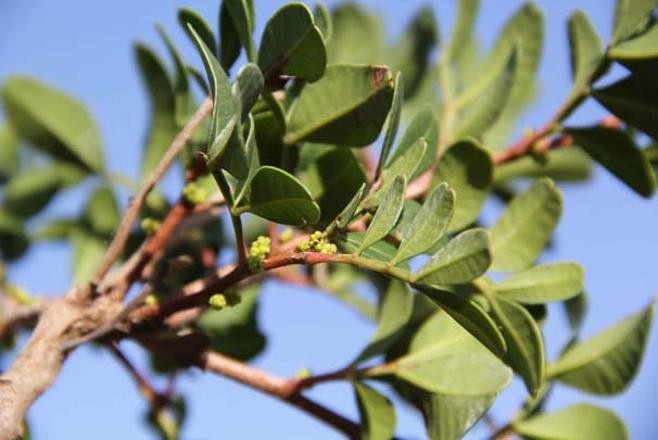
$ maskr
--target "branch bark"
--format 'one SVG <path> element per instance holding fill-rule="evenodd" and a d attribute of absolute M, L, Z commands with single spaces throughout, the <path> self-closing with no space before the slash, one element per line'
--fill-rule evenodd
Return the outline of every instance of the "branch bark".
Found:
<path fill-rule="evenodd" d="M 361 430 L 359 425 L 339 414 L 315 402 L 296 391 L 298 379 L 283 379 L 218 353 L 206 350 L 200 358 L 200 367 L 205 370 L 214 372 L 278 398 L 292 405 L 334 428 L 351 439 L 360 439 Z"/>

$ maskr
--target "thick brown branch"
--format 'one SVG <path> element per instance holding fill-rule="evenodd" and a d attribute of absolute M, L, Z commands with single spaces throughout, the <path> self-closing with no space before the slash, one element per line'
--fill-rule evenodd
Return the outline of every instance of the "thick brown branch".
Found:
<path fill-rule="evenodd" d="M 0 341 L 5 339 L 22 327 L 30 326 L 36 324 L 39 315 L 43 307 L 43 300 L 28 305 L 18 304 L 13 300 L 9 298 L 4 294 L 0 294 Z"/>
<path fill-rule="evenodd" d="M 270 395 L 278 398 L 304 411 L 341 432 L 349 438 L 354 439 L 360 438 L 361 431 L 359 425 L 327 408 L 315 402 L 295 391 L 297 380 L 292 378 L 288 380 L 274 376 L 263 371 L 215 352 L 207 351 L 201 357 L 200 368 L 217 373 Z"/>
<path fill-rule="evenodd" d="M 175 138 L 165 154 L 139 191 L 132 199 L 129 206 L 124 215 L 116 234 L 91 282 L 92 286 L 98 286 L 122 252 L 128 240 L 133 225 L 139 214 L 141 208 L 150 192 L 165 173 L 196 130 L 212 109 L 213 104 L 211 99 L 207 98 L 181 131 Z"/>

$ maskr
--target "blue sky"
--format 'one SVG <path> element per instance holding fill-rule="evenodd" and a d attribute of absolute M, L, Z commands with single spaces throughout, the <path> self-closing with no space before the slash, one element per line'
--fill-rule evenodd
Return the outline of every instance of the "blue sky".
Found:
<path fill-rule="evenodd" d="M 164 24 L 192 63 L 198 59 L 175 21 L 176 8 L 187 5 L 201 12 L 214 24 L 218 2 L 158 0 L 99 2 L 76 0 L 57 2 L 46 0 L 0 0 L 0 80 L 11 73 L 28 73 L 67 90 L 86 102 L 96 117 L 103 135 L 110 169 L 136 176 L 149 111 L 133 59 L 131 44 L 140 39 L 163 49 L 152 26 L 157 22 Z M 658 292 L 656 257 L 658 246 L 658 212 L 655 199 L 642 200 L 599 168 L 589 184 L 564 186 L 565 207 L 556 238 L 557 246 L 543 257 L 544 261 L 573 260 L 585 265 L 591 310 L 585 324 L 585 334 L 592 334 L 646 305 Z M 30 414 L 35 439 L 114 438 L 147 439 L 152 437 L 140 421 L 145 407 L 130 378 L 106 351 L 85 347 L 72 354 L 55 386 L 35 404 Z M 266 352 L 257 359 L 256 364 L 280 375 L 290 375 L 304 366 L 320 372 L 342 366 L 369 338 L 373 326 L 323 293 L 272 284 L 262 293 L 260 313 L 261 325 L 270 336 Z M 190 413 L 183 436 L 187 439 L 236 438 L 303 438 L 326 439 L 338 438 L 336 434 L 298 411 L 240 385 L 198 371 L 181 377 L 180 388 L 188 397 Z M 537 1 L 546 16 L 547 37 L 539 75 L 541 88 L 536 104 L 522 117 L 520 129 L 543 124 L 566 95 L 570 84 L 565 20 L 576 7 L 585 10 L 602 36 L 610 35 L 613 0 Z M 636 381 L 622 396 L 595 399 L 560 386 L 548 406 L 554 409 L 585 399 L 616 410 L 627 422 L 633 439 L 650 439 L 656 431 L 655 410 L 658 406 L 658 379 L 657 330 L 653 329 L 644 364 Z M 37 293 L 56 294 L 65 290 L 69 282 L 69 252 L 61 245 L 47 245 L 34 250 L 10 272 L 13 279 Z M 477 31 L 484 46 L 488 48 L 503 22 L 522 2 L 483 0 Z M 367 1 L 361 2 L 376 9 L 387 22 L 391 36 L 398 34 L 421 1 Z M 350 388 L 342 383 L 314 388 L 309 395 L 355 418 L 356 410 Z M 515 383 L 500 397 L 493 414 L 499 422 L 508 419 L 524 396 L 520 384 Z M 424 438 L 420 420 L 403 406 L 399 413 L 399 433 L 408 438 Z M 448 35 L 454 11 L 454 1 L 433 2 L 443 35 Z M 559 309 L 551 307 L 552 320 L 543 331 L 553 342 L 565 336 Z M 592 102 L 572 116 L 573 123 L 591 124 L 604 113 Z M 259 27 L 284 1 L 256 1 Z M 69 200 L 57 200 L 50 213 L 76 212 L 81 194 L 73 194 Z M 142 364 L 140 351 L 127 343 L 128 354 Z M 483 438 L 486 431 L 474 431 L 472 438 Z M 549 354 L 554 355 L 558 344 L 549 344 Z M 489 218 L 496 209 L 495 205 L 486 212 Z"/>

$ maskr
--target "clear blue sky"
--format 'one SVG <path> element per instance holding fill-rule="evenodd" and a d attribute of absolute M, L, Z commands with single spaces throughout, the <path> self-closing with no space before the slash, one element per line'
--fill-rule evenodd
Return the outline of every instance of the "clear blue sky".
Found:
<path fill-rule="evenodd" d="M 174 20 L 178 6 L 192 6 L 214 23 L 218 1 L 127 0 L 107 2 L 82 0 L 0 0 L 0 80 L 10 73 L 29 73 L 69 91 L 87 103 L 96 117 L 104 137 L 110 168 L 135 176 L 148 115 L 147 104 L 133 60 L 131 45 L 137 38 L 163 48 L 154 31 L 154 22 L 164 23 L 191 62 L 198 59 Z M 658 291 L 657 255 L 658 245 L 658 212 L 655 200 L 641 200 L 599 168 L 590 184 L 564 187 L 565 209 L 557 234 L 557 247 L 546 255 L 544 261 L 575 260 L 585 265 L 591 305 L 584 334 L 592 334 L 646 305 Z M 30 414 L 35 439 L 116 438 L 145 439 L 153 437 L 140 420 L 145 407 L 131 380 L 105 351 L 85 347 L 72 354 L 55 386 L 35 404 Z M 370 337 L 372 326 L 322 293 L 272 284 L 262 293 L 260 313 L 261 325 L 270 336 L 267 349 L 255 363 L 278 374 L 289 375 L 306 366 L 318 372 L 342 366 Z M 180 378 L 180 388 L 188 397 L 190 414 L 182 437 L 186 439 L 241 438 L 247 439 L 338 438 L 336 434 L 303 414 L 257 392 L 214 376 L 205 376 L 197 371 Z M 522 128 L 542 125 L 569 91 L 569 71 L 565 26 L 568 14 L 577 7 L 586 11 L 601 35 L 610 35 L 613 0 L 538 1 L 546 16 L 547 38 L 540 73 L 541 91 L 536 105 L 522 118 Z M 627 421 L 633 439 L 651 439 L 658 430 L 655 411 L 658 406 L 658 334 L 654 327 L 640 375 L 623 396 L 596 399 L 559 386 L 548 407 L 559 408 L 584 398 L 615 410 Z M 11 273 L 12 278 L 40 294 L 58 294 L 66 289 L 69 282 L 69 252 L 61 245 L 35 248 Z M 506 18 L 522 2 L 484 0 L 478 26 L 480 39 L 487 48 Z M 422 2 L 418 1 L 370 0 L 361 2 L 377 9 L 395 36 Z M 342 383 L 315 388 L 310 395 L 355 419 L 356 410 L 350 388 Z M 521 386 L 516 382 L 500 398 L 493 413 L 498 421 L 507 420 L 523 397 Z M 424 438 L 421 422 L 409 410 L 401 407 L 397 432 L 408 438 Z M 453 0 L 433 2 L 445 36 L 450 29 L 454 8 Z M 551 323 L 544 329 L 549 338 L 564 337 L 562 316 L 556 307 L 550 307 Z M 589 104 L 572 118 L 573 122 L 590 123 L 604 114 L 596 104 Z M 283 1 L 256 1 L 259 28 Z M 50 213 L 77 212 L 80 193 L 68 200 L 57 200 Z M 138 349 L 129 346 L 129 355 L 143 363 Z M 483 438 L 486 431 L 476 430 L 471 438 Z M 549 353 L 555 356 L 556 344 L 549 345 Z"/>

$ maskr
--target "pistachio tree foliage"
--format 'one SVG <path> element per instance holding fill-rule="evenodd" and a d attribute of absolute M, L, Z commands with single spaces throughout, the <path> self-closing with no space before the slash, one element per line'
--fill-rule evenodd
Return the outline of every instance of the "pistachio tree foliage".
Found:
<path fill-rule="evenodd" d="M 192 9 L 177 12 L 181 28 L 198 50 L 198 59 L 184 60 L 164 28 L 158 28 L 174 68 L 171 72 L 151 47 L 137 43 L 134 54 L 151 106 L 150 126 L 144 143 L 140 181 L 127 183 L 105 168 L 102 139 L 84 104 L 35 78 L 17 75 L 2 80 L 1 94 L 6 120 L 0 128 L 0 173 L 2 180 L 0 249 L 4 265 L 18 261 L 34 242 L 65 239 L 72 246 L 73 287 L 59 299 L 35 298 L 2 276 L 0 336 L 7 350 L 19 331 L 31 330 L 30 339 L 0 380 L 0 438 L 20 438 L 29 406 L 52 384 L 69 352 L 90 341 L 110 350 L 134 377 L 149 407 L 148 422 L 165 439 L 177 438 L 185 418 L 185 399 L 172 389 L 158 390 L 147 378 L 152 374 L 171 376 L 196 367 L 234 379 L 289 403 L 351 438 L 393 439 L 397 412 L 389 397 L 395 392 L 419 411 L 430 439 L 460 439 L 487 411 L 516 374 L 526 386 L 527 398 L 512 419 L 492 432 L 492 439 L 514 435 L 542 439 L 627 439 L 625 424 L 613 412 L 585 402 L 547 413 L 543 405 L 556 382 L 597 396 L 621 393 L 635 377 L 642 359 L 653 314 L 653 304 L 589 339 L 578 337 L 586 306 L 583 268 L 575 262 L 537 264 L 560 219 L 563 198 L 555 182 L 587 180 L 592 163 L 599 163 L 639 196 L 649 198 L 655 193 L 658 150 L 658 29 L 655 0 L 618 0 L 612 35 L 603 42 L 583 13 L 574 12 L 567 24 L 573 85 L 549 121 L 515 141 L 509 139 L 520 112 L 532 102 L 544 38 L 544 19 L 537 5 L 526 3 L 508 20 L 490 52 L 481 53 L 472 35 L 479 0 L 460 0 L 453 34 L 440 39 L 431 8 L 420 9 L 398 41 L 387 41 L 377 17 L 351 3 L 329 10 L 320 5 L 286 4 L 267 20 L 260 42 L 253 37 L 255 8 L 251 0 L 224 0 L 219 7 L 218 31 Z M 340 370 L 281 378 L 247 364 L 265 347 L 266 339 L 257 322 L 258 290 L 268 278 L 317 287 L 378 324 L 370 342 Z M 329 381 L 350 382 L 361 418 L 354 421 L 306 397 L 305 390 Z M 547 318 L 546 303 L 562 302 L 572 334 L 557 358 L 546 358 L 542 326 Z M 94 178 L 97 184 L 75 218 L 39 218 L 53 196 Z M 568 120 L 573 111 L 591 98 L 604 106 L 611 115 L 592 126 L 573 126 Z M 152 372 L 138 372 L 121 350 L 121 340 L 137 341 L 150 354 Z M 166 198 L 157 183 L 174 161 L 183 169 L 185 184 L 176 198 Z M 507 206 L 492 225 L 478 219 L 487 198 L 501 199 Z M 123 214 L 119 211 L 115 185 L 127 185 L 135 195 Z M 626 75 L 604 87 L 596 86 L 615 63 L 625 67 Z M 378 305 L 370 304 L 355 293 L 365 282 L 378 292 Z M 235 255 L 233 263 L 218 267 L 218 255 Z"/>

